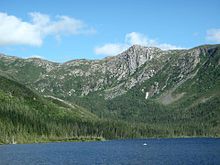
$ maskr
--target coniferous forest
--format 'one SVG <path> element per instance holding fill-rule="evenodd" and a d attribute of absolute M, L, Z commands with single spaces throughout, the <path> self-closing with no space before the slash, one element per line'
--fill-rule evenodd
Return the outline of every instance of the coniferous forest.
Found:
<path fill-rule="evenodd" d="M 175 111 L 169 109 L 165 109 L 162 105 L 157 107 L 154 103 L 140 103 L 138 110 L 134 113 L 132 113 L 133 109 L 137 109 L 135 102 L 136 100 L 131 101 L 132 97 L 125 100 L 118 99 L 108 103 L 110 113 L 104 112 L 105 114 L 101 116 L 94 114 L 82 107 L 75 105 L 70 105 L 54 99 L 44 98 L 22 85 L 1 75 L 0 80 L 1 85 L 0 96 L 0 143 L 29 143 L 36 142 L 59 141 L 77 141 L 98 140 L 124 138 L 135 138 L 158 137 L 175 137 L 198 136 L 210 136 L 215 137 L 219 136 L 219 117 L 220 119 L 219 107 L 220 101 L 218 97 L 212 99 L 211 103 L 200 104 L 195 108 L 188 109 L 187 112 L 181 110 Z M 149 110 L 146 113 L 144 107 L 148 107 Z M 196 111 L 198 107 L 200 111 Z"/>
<path fill-rule="evenodd" d="M 128 61 L 135 56 L 139 57 L 139 54 L 133 54 L 137 50 L 142 53 L 146 53 L 149 49 L 135 45 L 125 52 L 113 58 L 108 58 L 98 61 L 80 60 L 62 64 L 58 64 L 39 59 L 19 59 L 14 57 L 0 56 L 0 143 L 29 143 L 55 141 L 82 141 L 112 139 L 160 137 L 220 137 L 220 45 L 205 45 L 190 50 L 172 51 L 164 52 L 155 48 L 155 59 L 146 62 L 131 73 L 132 69 Z M 104 70 L 101 73 L 97 66 L 118 69 L 117 72 L 121 72 L 120 67 L 127 68 L 124 72 L 125 78 L 121 77 L 121 74 Z M 149 76 L 148 70 L 156 72 Z"/>

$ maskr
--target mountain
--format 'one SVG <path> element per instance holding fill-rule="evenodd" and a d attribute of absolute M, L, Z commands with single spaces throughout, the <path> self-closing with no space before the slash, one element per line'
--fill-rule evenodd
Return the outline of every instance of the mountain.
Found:
<path fill-rule="evenodd" d="M 76 105 L 69 104 L 66 102 L 59 99 L 53 98 L 45 98 L 32 91 L 28 88 L 21 84 L 1 75 L 0 76 L 0 82 L 1 86 L 0 93 L 0 143 L 10 143 L 15 140 L 19 143 L 24 142 L 31 141 L 46 140 L 49 138 L 66 137 L 67 131 L 69 135 L 73 136 L 73 132 L 67 126 L 71 123 L 73 126 L 82 124 L 81 125 L 86 128 L 86 124 L 82 122 L 93 122 L 98 120 L 97 116 L 87 111 L 83 108 Z M 76 128 L 74 133 L 78 132 Z"/>
<path fill-rule="evenodd" d="M 15 81 L 1 73 L 0 76 L 0 85 L 1 83 L 0 93 L 0 144 L 21 143 L 30 143 L 54 141 L 72 141 L 97 140 L 119 138 L 145 137 L 147 134 L 153 136 L 154 129 L 152 129 L 144 125 L 131 123 L 115 120 L 105 120 L 88 111 L 84 108 L 52 96 L 42 96 L 28 88 L 22 84 Z"/>
<path fill-rule="evenodd" d="M 220 45 L 205 45 L 186 50 L 172 50 L 164 51 L 158 48 L 135 45 L 124 52 L 116 56 L 108 57 L 101 60 L 85 60 L 85 59 L 69 61 L 65 63 L 56 63 L 36 58 L 23 59 L 0 54 L 0 73 L 12 81 L 21 84 L 44 99 L 55 104 L 54 102 L 70 103 L 84 110 L 88 114 L 86 121 L 90 120 L 89 116 L 93 116 L 92 119 L 99 120 L 98 123 L 109 121 L 117 123 L 118 127 L 120 122 L 124 123 L 123 128 L 128 127 L 133 128 L 133 136 L 158 136 L 220 136 Z M 141 134 L 141 130 L 147 131 Z M 112 134 L 111 138 L 117 137 Z M 106 134 L 106 138 L 111 137 Z M 127 137 L 124 133 L 122 137 Z M 132 137 L 130 133 L 128 137 Z"/>

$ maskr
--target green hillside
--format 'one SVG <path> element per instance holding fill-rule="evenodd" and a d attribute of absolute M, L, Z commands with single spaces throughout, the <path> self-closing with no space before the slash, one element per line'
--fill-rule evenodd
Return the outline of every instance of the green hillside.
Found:
<path fill-rule="evenodd" d="M 11 143 L 15 141 L 19 143 L 53 141 L 90 140 L 125 138 L 162 137 L 174 137 L 197 136 L 220 137 L 220 45 L 207 45 L 198 47 L 188 50 L 183 50 L 163 51 L 157 48 L 148 48 L 135 45 L 119 55 L 101 60 L 76 60 L 61 64 L 51 62 L 39 59 L 19 59 L 15 57 L 0 56 L 0 143 Z"/>
<path fill-rule="evenodd" d="M 201 58 L 195 69 L 190 72 L 186 72 L 182 79 L 179 80 L 179 77 L 181 69 L 179 65 L 174 65 L 180 59 L 189 60 L 192 54 L 184 54 L 184 56 L 180 54 L 173 55 L 172 60 L 168 61 L 161 69 L 160 71 L 147 81 L 137 85 L 128 91 L 127 93 L 107 101 L 98 95 L 101 93 L 96 93 L 90 94 L 82 98 L 76 98 L 69 100 L 85 107 L 99 116 L 102 116 L 114 118 L 127 121 L 140 122 L 150 125 L 152 125 L 156 128 L 163 128 L 163 130 L 167 130 L 169 135 L 180 136 L 220 136 L 220 64 L 219 66 L 220 58 L 220 46 L 203 46 L 198 48 L 203 50 L 203 54 L 199 54 Z M 157 87 L 159 92 L 146 100 L 145 97 L 145 91 L 151 91 L 155 84 L 158 83 Z M 189 67 L 191 65 L 188 61 Z"/>
<path fill-rule="evenodd" d="M 43 98 L 29 89 L 18 83 L 2 76 L 0 76 L 0 85 L 1 83 L 0 96 L 0 141 L 3 143 L 11 143 L 13 139 L 19 143 L 26 142 L 45 141 L 49 139 L 56 139 L 83 136 L 87 136 L 87 133 L 78 128 L 81 126 L 86 128 L 89 122 L 97 121 L 97 117 L 89 112 L 78 106 L 65 107 L 61 104 L 57 103 L 54 103 Z M 76 127 L 74 130 L 70 127 Z"/>
<path fill-rule="evenodd" d="M 104 138 L 108 139 L 117 138 L 139 137 L 154 136 L 154 132 L 158 132 L 156 130 L 146 125 L 134 124 L 116 120 L 102 120 L 90 112 L 79 106 L 68 103 L 52 97 L 43 98 L 28 88 L 14 81 L 3 76 L 0 76 L 0 82 L 1 86 L 0 95 L 0 143 L 27 143 L 36 142 L 59 141 L 65 141 L 100 140 Z M 159 131 L 157 136 L 160 136 Z"/>

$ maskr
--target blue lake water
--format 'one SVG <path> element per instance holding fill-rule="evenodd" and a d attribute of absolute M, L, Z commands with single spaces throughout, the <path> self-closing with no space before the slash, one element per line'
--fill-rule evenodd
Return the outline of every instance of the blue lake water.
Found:
<path fill-rule="evenodd" d="M 147 164 L 152 165 L 164 164 L 171 165 L 195 164 L 202 165 L 214 165 L 220 164 L 220 139 L 204 138 L 190 138 L 184 139 L 148 139 L 126 140 L 116 140 L 101 142 L 77 142 L 37 144 L 0 145 L 0 165 L 90 165 L 94 164 L 101 165 L 143 165 Z"/>

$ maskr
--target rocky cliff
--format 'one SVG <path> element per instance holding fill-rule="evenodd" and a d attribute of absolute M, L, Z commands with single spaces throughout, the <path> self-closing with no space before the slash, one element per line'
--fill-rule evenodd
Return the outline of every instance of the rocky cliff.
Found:
<path fill-rule="evenodd" d="M 50 95 L 63 98 L 76 97 L 82 97 L 95 92 L 97 94 L 107 99 L 111 99 L 124 94 L 135 86 L 139 86 L 147 82 L 151 82 L 151 86 L 144 86 L 139 92 L 147 94 L 146 100 L 156 95 L 157 95 L 162 103 L 167 104 L 177 100 L 183 96 L 184 92 L 174 98 L 172 94 L 178 88 L 186 82 L 196 76 L 198 72 L 207 62 L 210 58 L 218 58 L 215 67 L 219 68 L 219 52 L 220 46 L 216 45 L 202 46 L 187 50 L 177 50 L 163 51 L 158 48 L 135 45 L 124 52 L 116 56 L 108 57 L 101 60 L 75 60 L 60 64 L 36 58 L 24 59 L 2 55 L 0 57 L 0 66 L 1 72 L 10 76 L 22 83 L 28 85 L 44 95 Z M 159 75 L 159 78 L 152 83 L 152 80 Z"/>

